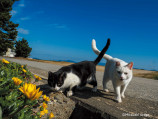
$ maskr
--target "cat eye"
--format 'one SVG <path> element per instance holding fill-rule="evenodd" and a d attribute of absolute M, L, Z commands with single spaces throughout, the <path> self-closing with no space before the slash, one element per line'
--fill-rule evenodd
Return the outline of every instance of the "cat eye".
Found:
<path fill-rule="evenodd" d="M 127 75 L 129 73 L 126 72 L 123 74 Z"/>
<path fill-rule="evenodd" d="M 122 73 L 120 71 L 116 71 L 120 74 Z"/>

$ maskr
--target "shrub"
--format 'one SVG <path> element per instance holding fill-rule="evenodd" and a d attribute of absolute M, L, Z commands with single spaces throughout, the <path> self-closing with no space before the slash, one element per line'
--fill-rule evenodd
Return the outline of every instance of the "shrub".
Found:
<path fill-rule="evenodd" d="M 157 80 L 158 80 L 158 75 L 155 75 L 154 79 Z"/>
<path fill-rule="evenodd" d="M 29 47 L 27 40 L 25 40 L 24 38 L 20 41 L 21 40 L 17 41 L 16 42 L 15 46 L 16 50 L 15 48 L 16 57 L 25 57 L 25 58 L 29 56 L 30 56 L 30 51 L 31 53 L 32 48 Z"/>

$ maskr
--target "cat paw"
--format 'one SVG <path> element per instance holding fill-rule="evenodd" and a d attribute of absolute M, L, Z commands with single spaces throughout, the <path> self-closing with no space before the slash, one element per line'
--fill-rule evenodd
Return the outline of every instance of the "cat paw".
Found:
<path fill-rule="evenodd" d="M 68 91 L 67 94 L 68 97 L 73 95 L 73 92 L 72 91 Z"/>
<path fill-rule="evenodd" d="M 121 95 L 122 98 L 125 98 L 125 95 Z"/>
<path fill-rule="evenodd" d="M 60 89 L 59 93 L 63 93 L 65 91 L 61 90 Z"/>
<path fill-rule="evenodd" d="M 123 102 L 122 101 L 121 97 L 120 99 L 116 99 L 117 102 L 119 103 Z"/>
<path fill-rule="evenodd" d="M 107 89 L 102 89 L 106 92 L 111 92 Z"/>

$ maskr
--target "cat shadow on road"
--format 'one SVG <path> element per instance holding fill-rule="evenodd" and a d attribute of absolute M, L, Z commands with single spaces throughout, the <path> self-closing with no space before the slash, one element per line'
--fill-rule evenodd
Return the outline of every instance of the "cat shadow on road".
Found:
<path fill-rule="evenodd" d="M 110 100 L 114 101 L 116 101 L 112 98 L 116 95 L 112 92 L 107 93 L 102 90 L 98 89 L 97 92 L 93 92 L 92 90 L 93 89 L 89 87 L 85 87 L 81 90 L 76 89 L 75 93 L 74 94 L 72 97 L 76 98 L 74 97 L 85 99 L 87 99 L 95 97 L 99 97 Z M 37 86 L 38 89 L 39 87 L 42 92 L 43 90 L 43 94 L 47 94 L 45 95 L 49 96 L 49 94 L 53 92 L 53 93 L 57 93 L 58 92 L 54 90 L 48 85 L 47 81 L 48 80 L 43 78 Z M 66 92 L 64 92 L 65 97 L 66 96 Z"/>
<path fill-rule="evenodd" d="M 116 95 L 112 92 L 107 93 L 102 90 L 98 89 L 97 92 L 93 92 L 92 90 L 93 89 L 89 87 L 85 87 L 81 90 L 76 90 L 75 95 L 74 93 L 73 97 L 84 98 L 82 99 L 87 99 L 95 97 L 99 97 L 110 100 L 114 101 L 116 101 L 112 98 Z"/>

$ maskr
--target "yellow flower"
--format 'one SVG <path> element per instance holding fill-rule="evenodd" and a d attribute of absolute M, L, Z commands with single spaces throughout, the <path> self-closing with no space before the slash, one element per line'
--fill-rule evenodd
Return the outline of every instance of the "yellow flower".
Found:
<path fill-rule="evenodd" d="M 43 103 L 43 108 L 46 109 L 48 107 L 46 103 L 44 101 Z"/>
<path fill-rule="evenodd" d="M 14 82 L 16 86 L 17 84 L 17 86 L 21 84 L 23 82 L 21 80 L 16 77 L 13 77 L 12 79 Z"/>
<path fill-rule="evenodd" d="M 24 66 L 25 65 L 21 65 L 22 69 Z"/>
<path fill-rule="evenodd" d="M 31 99 L 32 100 L 38 99 L 42 94 L 42 91 L 39 91 L 40 88 L 36 89 L 36 85 L 32 84 L 29 84 L 25 83 L 24 85 L 19 88 L 19 90 L 27 96 L 27 98 Z"/>
<path fill-rule="evenodd" d="M 37 80 L 42 80 L 41 77 L 40 77 L 36 75 L 34 75 Z"/>
<path fill-rule="evenodd" d="M 40 119 L 44 114 L 45 116 L 45 112 L 44 111 L 40 111 Z"/>
<path fill-rule="evenodd" d="M 48 97 L 45 95 L 43 95 L 43 99 L 46 101 L 50 101 L 49 97 Z"/>
<path fill-rule="evenodd" d="M 4 59 L 2 59 L 2 62 L 8 64 L 9 64 L 9 61 L 8 61 Z"/>
<path fill-rule="evenodd" d="M 27 72 L 24 68 L 23 71 L 25 74 Z"/>
<path fill-rule="evenodd" d="M 48 111 L 47 109 L 42 110 L 44 111 L 40 111 L 40 117 L 41 117 L 49 112 Z"/>
<path fill-rule="evenodd" d="M 43 110 L 46 115 L 48 112 L 48 110 L 44 108 L 44 110 Z"/>
<path fill-rule="evenodd" d="M 54 118 L 55 117 L 53 113 L 51 112 L 49 115 L 49 119 Z"/>

